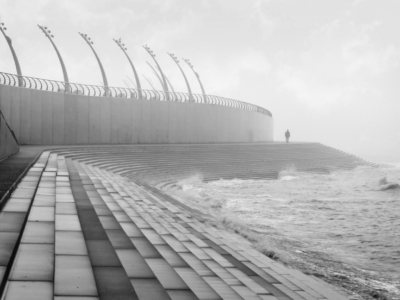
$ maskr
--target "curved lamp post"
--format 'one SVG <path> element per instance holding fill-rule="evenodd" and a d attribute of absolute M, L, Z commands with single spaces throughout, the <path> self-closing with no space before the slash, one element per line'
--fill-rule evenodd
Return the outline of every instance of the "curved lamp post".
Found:
<path fill-rule="evenodd" d="M 54 48 L 59 59 L 62 69 L 65 85 L 65 92 L 70 92 L 71 90 L 69 83 L 68 75 L 66 69 L 65 65 L 61 56 L 54 42 L 53 41 L 54 36 L 52 35 L 50 30 L 47 29 L 49 28 L 39 25 L 38 26 L 42 31 L 45 35 L 50 41 Z"/>
<path fill-rule="evenodd" d="M 147 81 L 150 85 L 152 87 L 153 91 L 157 91 L 156 90 L 153 85 L 151 81 L 144 75 L 142 73 L 142 75 Z"/>
<path fill-rule="evenodd" d="M 161 85 L 163 86 L 163 83 L 161 78 L 158 74 L 154 67 L 148 62 L 146 62 L 151 68 L 156 76 L 159 80 Z M 175 91 L 167 76 L 164 74 L 166 80 L 170 89 L 171 89 L 173 94 L 175 94 Z"/>
<path fill-rule="evenodd" d="M 183 61 L 185 61 L 192 70 L 196 76 L 200 85 L 203 95 L 204 101 L 204 103 L 208 103 L 206 94 L 202 84 L 200 78 L 199 74 L 194 70 L 194 68 L 189 59 L 183 59 Z"/>
<path fill-rule="evenodd" d="M 194 101 L 193 98 L 191 89 L 189 83 L 185 74 L 179 63 L 179 61 L 177 57 L 173 54 L 172 53 L 168 53 L 170 56 L 175 62 L 179 68 L 183 76 L 187 86 L 189 97 L 189 101 Z"/>
<path fill-rule="evenodd" d="M 126 87 L 129 88 L 131 87 L 129 82 L 123 79 L 123 81 Z"/>
<path fill-rule="evenodd" d="M 166 101 L 169 101 L 170 99 L 169 91 L 168 90 L 168 86 L 166 80 L 166 79 L 163 72 L 162 71 L 160 66 L 155 58 L 155 55 L 151 49 L 146 45 L 143 46 L 143 47 L 153 59 L 155 62 L 161 74 L 162 79 L 164 84 L 163 83 L 164 89 L 164 91 L 166 95 Z"/>
<path fill-rule="evenodd" d="M 165 91 L 165 88 L 164 83 L 162 79 L 150 63 L 146 61 L 147 64 L 149 65 L 153 72 L 155 74 L 159 81 L 163 90 Z"/>
<path fill-rule="evenodd" d="M 135 78 L 136 82 L 136 84 L 138 91 L 139 99 L 143 98 L 142 97 L 142 93 L 141 88 L 140 81 L 135 68 L 131 60 L 126 51 L 127 51 L 127 48 L 125 48 L 125 44 L 122 43 L 121 38 L 117 40 L 115 38 L 114 40 L 120 48 L 123 51 L 127 58 L 131 66 L 134 73 Z"/>
<path fill-rule="evenodd" d="M 79 31 L 79 33 L 82 37 L 87 43 L 89 45 L 95 56 L 99 65 L 102 75 L 105 92 L 104 96 L 109 96 L 110 92 L 109 91 L 108 83 L 104 69 L 99 58 L 92 45 L 93 45 L 93 41 L 91 41 L 91 38 L 86 34 L 80 33 Z"/>
<path fill-rule="evenodd" d="M 12 53 L 13 58 L 15 65 L 18 77 L 18 86 L 23 87 L 23 83 L 22 74 L 19 62 L 16 54 L 13 48 L 11 38 L 8 37 L 5 32 L 7 29 L 4 25 L 4 23 L 0 23 L 0 30 L 4 36 L 7 42 Z"/>
<path fill-rule="evenodd" d="M 137 86 L 136 85 L 131 78 L 127 76 L 128 80 L 131 82 L 135 89 L 137 89 Z"/>
<path fill-rule="evenodd" d="M 168 84 L 171 89 L 174 94 L 175 92 L 175 91 L 167 76 L 165 76 L 166 79 Z"/>

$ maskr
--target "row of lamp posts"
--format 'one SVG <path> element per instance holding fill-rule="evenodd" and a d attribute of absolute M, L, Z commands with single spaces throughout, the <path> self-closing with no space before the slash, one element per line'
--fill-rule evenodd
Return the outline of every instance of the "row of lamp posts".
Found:
<path fill-rule="evenodd" d="M 38 25 L 38 26 L 49 40 L 54 48 L 60 62 L 63 74 L 65 86 L 65 92 L 71 92 L 71 88 L 68 77 L 67 71 L 62 57 L 53 40 L 54 36 L 48 28 L 44 26 Z M 99 65 L 103 80 L 104 89 L 105 91 L 104 96 L 110 96 L 110 91 L 105 71 L 99 58 L 93 46 L 93 41 L 87 34 L 79 33 L 89 46 L 93 52 Z M 4 32 L 8 29 L 4 25 L 4 23 L 0 23 L 0 30 L 4 36 L 12 53 L 17 72 L 18 80 L 18 85 L 22 87 L 23 83 L 22 74 L 18 59 L 13 47 L 11 38 Z M 127 48 L 121 39 L 113 39 L 126 56 L 132 68 L 135 78 L 139 99 L 142 99 L 142 90 L 138 74 L 127 52 Z M 170 94 L 167 82 L 168 81 L 155 57 L 156 57 L 154 53 L 149 46 L 145 45 L 143 47 L 153 59 L 161 76 L 162 85 L 166 96 L 166 101 L 170 100 Z M 184 78 L 187 88 L 189 96 L 189 101 L 194 101 L 189 82 L 184 72 L 179 63 L 180 63 L 177 57 L 173 53 L 168 53 L 178 66 Z M 205 103 L 207 103 L 207 98 L 199 76 L 191 63 L 188 59 L 183 59 L 193 71 L 197 78 L 202 91 Z"/>

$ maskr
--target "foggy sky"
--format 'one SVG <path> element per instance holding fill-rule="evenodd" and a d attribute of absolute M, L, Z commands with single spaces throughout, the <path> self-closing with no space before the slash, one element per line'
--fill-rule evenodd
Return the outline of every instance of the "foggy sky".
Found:
<path fill-rule="evenodd" d="M 157 88 L 162 88 L 146 63 L 152 59 L 141 46 L 147 44 L 153 49 L 162 68 L 177 91 L 187 92 L 180 71 L 166 52 L 172 52 L 180 58 L 189 58 L 202 80 L 207 93 L 249 102 L 269 109 L 274 115 L 274 140 L 283 140 L 286 129 L 291 131 L 293 140 L 319 142 L 370 159 L 381 161 L 400 161 L 400 69 L 398 1 L 348 0 L 186 0 L 115 0 L 111 1 L 91 0 L 0 0 L 0 19 L 5 23 L 20 61 L 23 75 L 63 81 L 60 65 L 51 44 L 36 25 L 47 25 L 55 36 L 54 40 L 63 56 L 71 82 L 101 85 L 102 81 L 99 68 L 91 50 L 77 32 L 87 33 L 94 42 L 94 46 L 105 68 L 110 86 L 125 86 L 124 79 L 134 78 L 127 60 L 112 38 L 122 38 L 139 73 L 149 77 Z M 12 57 L 5 39 L 0 35 L 0 72 L 16 73 Z M 181 61 L 194 93 L 202 93 L 191 70 Z M 143 88 L 151 89 L 145 79 L 141 77 Z"/>

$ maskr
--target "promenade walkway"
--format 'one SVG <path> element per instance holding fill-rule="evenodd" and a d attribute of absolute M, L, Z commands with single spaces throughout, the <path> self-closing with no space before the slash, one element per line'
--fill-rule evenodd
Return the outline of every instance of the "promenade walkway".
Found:
<path fill-rule="evenodd" d="M 322 282 L 279 264 L 253 249 L 250 243 L 239 236 L 216 229 L 205 222 L 206 216 L 165 195 L 156 188 L 176 181 L 195 172 L 201 172 L 206 180 L 225 178 L 275 178 L 280 169 L 292 163 L 297 169 L 326 173 L 329 169 L 348 168 L 367 163 L 355 157 L 318 144 L 244 144 L 238 145 L 154 145 L 107 147 L 73 147 L 45 150 L 26 173 L 0 212 L 0 265 L 1 295 L 3 300 L 38 299 L 76 300 L 141 299 L 258 299 L 271 300 L 324 299 L 335 300 L 348 299 Z"/>

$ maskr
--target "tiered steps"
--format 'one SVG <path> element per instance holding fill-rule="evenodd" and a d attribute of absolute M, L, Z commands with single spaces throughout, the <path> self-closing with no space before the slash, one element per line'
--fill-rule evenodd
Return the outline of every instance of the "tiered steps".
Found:
<path fill-rule="evenodd" d="M 71 158 L 79 156 L 79 160 L 83 162 L 92 162 L 94 165 L 137 181 L 142 181 L 155 186 L 166 181 L 175 182 L 194 174 L 201 174 L 204 181 L 239 178 L 248 179 L 276 179 L 279 172 L 293 165 L 299 171 L 303 171 L 323 173 L 338 169 L 350 169 L 356 166 L 371 164 L 352 155 L 315 143 L 301 143 L 297 144 L 261 144 L 245 145 L 241 144 L 233 145 L 156 145 L 135 147 L 117 148 L 113 151 L 109 148 L 88 148 L 74 150 L 74 154 L 68 153 Z"/>
<path fill-rule="evenodd" d="M 200 146 L 180 146 L 100 147 L 76 149 L 62 149 L 44 152 L 22 180 L 0 213 L 0 272 L 2 300 L 39 299 L 77 300 L 116 299 L 251 299 L 285 300 L 296 299 L 348 299 L 325 285 L 295 270 L 288 269 L 258 252 L 243 238 L 217 229 L 206 224 L 201 214 L 195 213 L 150 186 L 184 176 L 198 168 L 209 178 L 227 177 L 258 172 L 260 178 L 265 178 L 287 163 L 294 163 L 304 169 L 322 167 L 324 162 L 334 166 L 352 166 L 366 162 L 330 150 L 322 151 L 314 162 L 298 153 L 299 148 L 305 153 L 319 152 L 302 145 L 290 153 L 288 149 L 268 151 L 267 147 L 258 148 L 258 152 L 250 146 L 238 150 L 233 146 Z M 271 170 L 256 161 L 270 156 Z M 272 158 L 281 155 L 281 163 L 273 163 Z M 172 179 L 165 178 L 170 169 Z"/>

